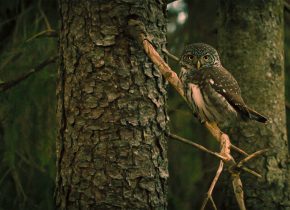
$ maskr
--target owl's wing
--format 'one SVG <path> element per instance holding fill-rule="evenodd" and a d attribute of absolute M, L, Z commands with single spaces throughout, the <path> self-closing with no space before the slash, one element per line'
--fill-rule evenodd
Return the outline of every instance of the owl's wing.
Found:
<path fill-rule="evenodd" d="M 236 102 L 239 102 L 244 103 L 242 98 L 241 95 L 241 91 L 237 82 L 233 76 L 226 69 L 222 67 L 210 67 L 212 68 L 205 69 L 204 72 L 205 72 L 204 76 L 206 80 L 212 87 L 216 91 L 220 94 L 224 96 L 228 101 L 229 102 L 237 100 Z"/>
<path fill-rule="evenodd" d="M 248 107 L 247 106 L 244 101 L 241 95 L 241 91 L 237 82 L 233 76 L 226 69 L 221 66 L 222 67 L 214 67 L 207 69 L 206 79 L 207 81 L 215 91 L 222 95 L 232 107 L 244 117 L 266 123 L 267 119 L 265 117 L 253 110 Z"/>
<path fill-rule="evenodd" d="M 210 84 L 213 89 L 224 97 L 233 108 L 240 113 L 244 114 L 249 117 L 249 113 L 245 103 L 241 96 L 241 91 L 237 82 L 233 76 L 227 70 L 222 67 L 213 67 L 205 70 L 207 71 L 206 78 L 207 82 Z"/>

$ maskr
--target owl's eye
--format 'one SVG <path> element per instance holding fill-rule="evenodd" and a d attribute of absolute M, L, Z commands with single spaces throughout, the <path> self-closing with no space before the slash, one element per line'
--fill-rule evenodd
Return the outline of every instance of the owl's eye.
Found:
<path fill-rule="evenodd" d="M 194 58 L 194 56 L 192 55 L 188 55 L 187 58 L 189 60 L 193 60 Z"/>
<path fill-rule="evenodd" d="M 202 58 L 205 58 L 203 59 L 207 61 L 209 57 L 210 56 L 206 55 Z"/>

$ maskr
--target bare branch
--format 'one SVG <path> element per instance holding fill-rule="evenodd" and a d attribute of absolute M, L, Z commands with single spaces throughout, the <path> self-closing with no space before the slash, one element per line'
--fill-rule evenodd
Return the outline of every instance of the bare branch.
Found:
<path fill-rule="evenodd" d="M 210 199 L 212 203 L 214 208 L 216 209 L 215 203 L 214 202 L 212 198 L 212 193 L 215 186 L 218 180 L 223 169 L 223 165 L 224 165 L 223 161 L 221 160 L 215 176 L 213 180 L 207 193 L 202 205 L 201 210 L 204 210 L 209 199 Z"/>
<path fill-rule="evenodd" d="M 200 150 L 210 154 L 220 159 L 220 160 L 227 161 L 227 158 L 226 158 L 219 153 L 209 150 L 201 145 L 198 144 L 193 142 L 193 141 L 187 139 L 179 136 L 175 134 L 171 134 L 171 133 L 167 135 L 172 139 L 179 141 L 192 146 Z M 259 178 L 263 177 L 258 173 L 242 165 L 239 167 L 238 168 L 236 164 L 231 166 L 232 169 L 230 170 L 242 170 L 251 174 Z M 235 146 L 235 148 L 237 148 L 240 150 L 239 148 Z M 231 147 L 233 146 L 232 144 Z M 242 149 L 241 151 L 243 151 Z"/>
<path fill-rule="evenodd" d="M 211 195 L 210 200 L 213 206 L 214 210 L 218 210 L 216 206 L 212 197 Z"/>
<path fill-rule="evenodd" d="M 11 88 L 20 83 L 31 76 L 32 75 L 37 72 L 38 72 L 48 65 L 54 63 L 56 61 L 57 57 L 58 56 L 54 56 L 50 58 L 45 60 L 39 64 L 35 67 L 31 69 L 30 70 L 28 73 L 26 73 L 15 79 L 7 82 L 4 82 L 0 83 L 0 92 L 3 91 L 5 91 Z"/>
<path fill-rule="evenodd" d="M 211 151 L 200 145 L 191 141 L 181 137 L 174 134 L 169 134 L 169 137 L 173 139 L 177 140 L 190 145 L 193 146 L 198 149 L 205 152 L 217 157 L 220 159 L 225 161 L 227 159 L 218 153 Z"/>
<path fill-rule="evenodd" d="M 239 209 L 242 210 L 246 210 L 244 199 L 244 195 L 242 183 L 240 178 L 239 173 L 231 173 L 231 175 L 232 183 L 233 187 L 237 202 L 239 206 Z"/>
<path fill-rule="evenodd" d="M 11 172 L 12 168 L 8 168 L 8 170 L 6 170 L 6 171 L 2 177 L 1 176 L 0 182 L 0 186 L 2 183 L 9 174 Z"/>
<path fill-rule="evenodd" d="M 163 48 L 162 51 L 163 52 L 170 58 L 175 61 L 178 62 L 179 62 L 179 58 L 172 54 L 165 48 Z"/>
<path fill-rule="evenodd" d="M 258 178 L 262 178 L 262 176 L 258 173 L 244 166 L 241 166 L 241 168 L 242 170 L 251 174 L 254 176 L 256 176 Z"/>
<path fill-rule="evenodd" d="M 18 173 L 15 168 L 12 168 L 11 172 L 12 178 L 15 184 L 17 194 L 19 195 L 17 196 L 22 196 L 22 197 L 24 200 L 25 202 L 28 198 L 25 192 L 22 184 Z"/>
<path fill-rule="evenodd" d="M 256 151 L 256 152 L 248 156 L 242 160 L 237 164 L 237 167 L 242 167 L 245 163 L 254 158 L 263 154 L 268 151 L 268 149 L 264 149 L 262 150 Z"/>
<path fill-rule="evenodd" d="M 245 155 L 243 156 L 248 156 L 249 154 L 243 150 L 236 146 L 232 144 L 231 143 L 231 148 L 236 151 L 239 152 L 239 153 Z"/>
<path fill-rule="evenodd" d="M 41 167 L 37 165 L 38 164 L 34 162 L 27 158 L 19 152 L 16 151 L 16 153 L 22 161 L 26 163 L 28 165 L 38 170 L 43 173 L 45 173 L 45 170 Z"/>
<path fill-rule="evenodd" d="M 49 29 L 50 30 L 45 30 L 38 33 L 27 39 L 26 42 L 29 42 L 33 40 L 34 39 L 42 37 L 57 37 L 58 35 L 58 34 L 55 30 Z"/>
<path fill-rule="evenodd" d="M 51 25 L 48 20 L 47 16 L 46 15 L 42 9 L 41 4 L 42 4 L 42 0 L 39 0 L 38 3 L 38 9 L 45 22 L 47 30 L 52 30 Z"/>

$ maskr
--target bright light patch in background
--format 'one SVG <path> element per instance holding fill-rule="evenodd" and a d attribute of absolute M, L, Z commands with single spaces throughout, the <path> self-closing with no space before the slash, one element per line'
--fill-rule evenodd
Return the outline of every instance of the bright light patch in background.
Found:
<path fill-rule="evenodd" d="M 184 24 L 188 16 L 187 13 L 186 14 L 183 10 L 181 13 L 180 11 L 177 17 L 177 22 L 180 24 Z"/>
<path fill-rule="evenodd" d="M 176 29 L 178 24 L 179 25 L 183 25 L 187 19 L 188 17 L 188 15 L 186 11 L 186 3 L 183 1 L 185 0 L 177 0 L 167 5 L 167 10 L 171 12 L 172 14 L 176 14 L 176 22 L 169 22 L 167 25 L 167 30 L 169 33 L 173 33 Z"/>
<path fill-rule="evenodd" d="M 182 0 L 179 0 L 175 1 L 167 5 L 167 10 L 172 10 L 181 11 L 183 10 L 185 6 L 185 2 Z"/>
<path fill-rule="evenodd" d="M 167 26 L 167 30 L 169 33 L 173 33 L 176 29 L 176 24 L 172 23 L 168 23 Z"/>

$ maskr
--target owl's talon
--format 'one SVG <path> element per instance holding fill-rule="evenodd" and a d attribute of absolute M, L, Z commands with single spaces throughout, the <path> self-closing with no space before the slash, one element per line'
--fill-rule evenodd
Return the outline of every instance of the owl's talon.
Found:
<path fill-rule="evenodd" d="M 233 159 L 233 158 L 230 154 L 226 153 L 218 153 L 225 159 L 222 159 L 226 162 L 232 161 Z"/>

